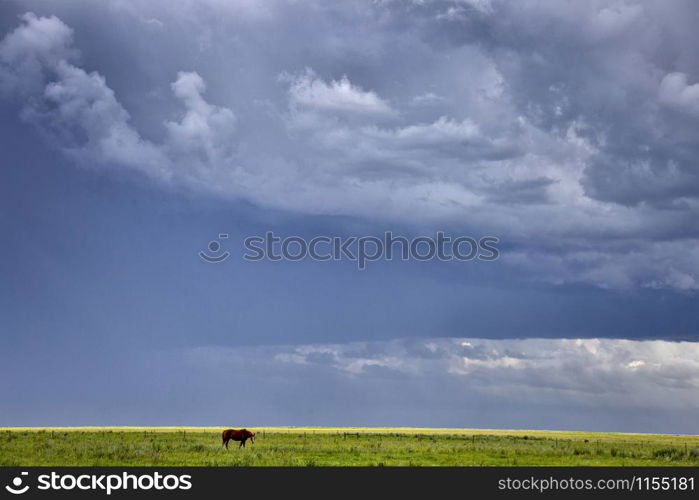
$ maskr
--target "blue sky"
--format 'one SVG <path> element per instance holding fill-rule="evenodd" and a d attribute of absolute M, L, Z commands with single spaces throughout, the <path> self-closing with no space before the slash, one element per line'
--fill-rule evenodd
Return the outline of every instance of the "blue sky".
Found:
<path fill-rule="evenodd" d="M 595 1 L 578 6 L 556 2 L 392 1 L 332 5 L 312 1 L 143 3 L 127 0 L 100 5 L 84 1 L 0 3 L 0 204 L 1 340 L 0 425 L 396 425 L 697 432 L 699 241 L 697 237 L 699 81 L 694 21 L 699 12 L 693 3 Z M 245 262 L 242 239 L 270 231 L 285 236 L 436 235 L 496 235 L 502 255 L 497 262 L 373 262 L 362 272 L 351 262 Z M 221 232 L 231 234 L 222 244 L 232 257 L 219 264 L 204 263 L 196 254 Z"/>

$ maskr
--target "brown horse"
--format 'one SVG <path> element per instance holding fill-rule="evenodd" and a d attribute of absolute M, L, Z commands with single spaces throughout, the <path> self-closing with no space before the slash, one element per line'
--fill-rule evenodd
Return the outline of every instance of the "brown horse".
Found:
<path fill-rule="evenodd" d="M 230 440 L 236 441 L 240 441 L 239 447 L 245 447 L 245 443 L 249 438 L 254 445 L 255 439 L 255 433 L 250 431 L 246 429 L 237 430 L 233 429 L 225 429 L 222 434 L 222 447 L 225 443 L 225 445 L 228 450 L 228 444 Z"/>

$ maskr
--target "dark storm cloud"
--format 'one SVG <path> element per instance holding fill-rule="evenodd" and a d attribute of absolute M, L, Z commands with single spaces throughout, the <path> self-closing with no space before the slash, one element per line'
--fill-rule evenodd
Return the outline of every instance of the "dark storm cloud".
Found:
<path fill-rule="evenodd" d="M 696 138 L 699 131 L 699 87 L 696 83 L 699 67 L 692 53 L 698 41 L 693 27 L 698 15 L 696 5 L 690 2 L 676 2 L 670 8 L 663 2 L 589 2 L 567 5 L 556 2 L 488 2 L 488 9 L 474 13 L 458 6 L 459 2 L 424 2 L 421 14 L 439 19 L 437 23 L 425 23 L 425 37 L 437 45 L 445 40 L 454 45 L 481 43 L 489 51 L 503 75 L 519 109 L 536 124 L 554 133 L 578 123 L 597 150 L 586 167 L 581 181 L 587 195 L 603 201 L 632 205 L 642 203 L 661 204 L 699 195 L 699 174 L 696 167 L 698 152 Z"/>
<path fill-rule="evenodd" d="M 699 144 L 699 64 L 695 56 L 697 8 L 693 2 L 620 2 L 612 0 L 567 4 L 554 1 L 395 1 L 340 4 L 322 2 L 142 3 L 123 1 L 103 6 L 33 2 L 15 4 L 16 13 L 33 10 L 8 27 L 0 49 L 0 83 L 7 97 L 20 103 L 22 117 L 37 126 L 59 148 L 79 163 L 132 168 L 164 184 L 252 202 L 260 206 L 311 214 L 342 214 L 384 221 L 455 224 L 501 236 L 515 249 L 505 261 L 527 268 L 533 277 L 558 283 L 583 282 L 605 287 L 644 287 L 695 290 L 699 285 L 699 245 L 690 223 L 699 213 Z"/>

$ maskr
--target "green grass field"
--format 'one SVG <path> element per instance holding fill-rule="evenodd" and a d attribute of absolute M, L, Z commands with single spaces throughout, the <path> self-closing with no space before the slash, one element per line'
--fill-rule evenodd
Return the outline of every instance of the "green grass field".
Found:
<path fill-rule="evenodd" d="M 200 466 L 322 466 L 493 465 L 516 466 L 535 465 L 590 466 L 613 465 L 699 465 L 699 436 L 677 435 L 459 429 L 378 428 L 249 428 L 257 432 L 257 441 L 240 450 L 235 442 L 228 451 L 221 447 L 220 435 L 222 428 L 166 427 L 106 427 L 102 428 L 24 428 L 0 429 L 0 466 L 142 465 L 157 466 L 179 465 Z"/>

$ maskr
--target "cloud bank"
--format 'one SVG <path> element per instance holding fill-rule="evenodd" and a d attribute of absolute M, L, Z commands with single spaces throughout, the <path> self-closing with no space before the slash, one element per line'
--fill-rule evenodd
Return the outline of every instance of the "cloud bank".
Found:
<path fill-rule="evenodd" d="M 379 425 L 397 421 L 404 425 L 430 425 L 466 427 L 549 428 L 620 430 L 619 415 L 624 415 L 623 424 L 626 431 L 649 431 L 660 429 L 695 433 L 697 428 L 692 416 L 699 407 L 695 395 L 699 385 L 699 345 L 690 342 L 636 341 L 609 339 L 517 339 L 497 340 L 456 338 L 452 339 L 405 340 L 249 348 L 201 347 L 173 354 L 195 376 L 216 376 L 219 380 L 242 383 L 264 373 L 264 378 L 283 382 L 280 388 L 287 395 L 276 399 L 278 414 L 291 415 L 299 405 L 290 403 L 298 398 L 305 400 L 304 392 L 314 401 L 303 409 L 312 408 L 315 422 L 336 421 L 337 402 L 345 397 L 348 415 L 362 420 L 344 419 L 343 424 Z M 410 415 L 400 416 L 400 408 L 412 407 Z"/>

